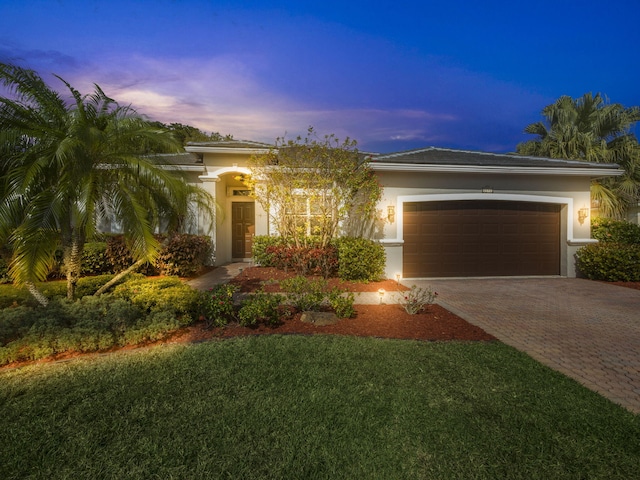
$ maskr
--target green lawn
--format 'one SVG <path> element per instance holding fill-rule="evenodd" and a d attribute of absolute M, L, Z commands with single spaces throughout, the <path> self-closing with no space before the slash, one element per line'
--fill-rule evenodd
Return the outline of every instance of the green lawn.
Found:
<path fill-rule="evenodd" d="M 326 336 L 307 337 L 274 335 L 189 345 L 175 345 L 49 365 L 34 366 L 0 373 L 0 479 L 89 479 L 240 479 L 263 478 L 286 479 L 432 479 L 520 478 L 525 479 L 636 479 L 640 471 L 640 418 L 501 343 L 435 343 Z"/>

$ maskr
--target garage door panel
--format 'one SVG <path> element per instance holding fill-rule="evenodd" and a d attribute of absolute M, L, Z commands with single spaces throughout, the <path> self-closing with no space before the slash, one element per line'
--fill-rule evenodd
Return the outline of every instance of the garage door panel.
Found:
<path fill-rule="evenodd" d="M 515 275 L 558 275 L 560 268 L 560 205 L 519 202 L 483 201 L 453 201 L 449 202 L 427 202 L 405 203 L 405 220 L 403 270 L 406 277 L 435 277 Z"/>

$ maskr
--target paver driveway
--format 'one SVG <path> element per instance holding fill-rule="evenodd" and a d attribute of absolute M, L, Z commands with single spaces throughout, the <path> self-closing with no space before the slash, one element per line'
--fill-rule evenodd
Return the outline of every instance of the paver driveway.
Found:
<path fill-rule="evenodd" d="M 640 291 L 588 280 L 568 278 L 534 278 L 500 279 L 450 279 L 402 282 L 407 285 L 432 286 L 439 294 L 438 303 L 506 343 L 524 352 L 544 364 L 573 378 L 589 388 L 636 413 L 640 413 Z"/>

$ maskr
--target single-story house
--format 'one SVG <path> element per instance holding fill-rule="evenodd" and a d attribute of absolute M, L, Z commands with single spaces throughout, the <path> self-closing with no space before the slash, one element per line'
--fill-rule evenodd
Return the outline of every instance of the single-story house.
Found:
<path fill-rule="evenodd" d="M 595 178 L 619 175 L 623 173 L 617 165 L 457 150 L 431 147 L 389 154 L 372 154 L 370 164 L 383 187 L 383 196 L 378 206 L 384 225 L 379 240 L 387 252 L 386 274 L 388 278 L 476 277 L 489 276 L 576 276 L 574 255 L 578 248 L 591 242 L 590 235 L 590 181 Z M 274 234 L 267 215 L 238 178 L 242 174 L 251 174 L 246 164 L 250 156 L 268 151 L 271 145 L 256 142 L 232 140 L 189 144 L 179 163 L 190 179 L 212 194 L 222 210 L 212 231 L 198 231 L 212 236 L 215 252 L 215 264 L 250 260 L 253 235 Z"/>

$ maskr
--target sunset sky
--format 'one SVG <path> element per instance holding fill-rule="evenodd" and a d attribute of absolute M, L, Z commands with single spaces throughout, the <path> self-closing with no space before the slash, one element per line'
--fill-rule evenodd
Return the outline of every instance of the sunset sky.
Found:
<path fill-rule="evenodd" d="M 243 139 L 271 142 L 278 136 L 296 136 L 312 125 L 320 132 L 356 139 L 364 151 L 388 152 L 430 146 L 499 152 L 514 151 L 516 144 L 528 138 L 521 132 L 526 125 L 540 119 L 540 109 L 562 95 L 579 96 L 587 92 L 606 94 L 610 100 L 627 106 L 640 105 L 640 0 L 596 1 L 543 0 L 535 2 L 501 1 L 305 1 L 73 0 L 0 0 L 0 61 L 36 69 L 52 87 L 62 86 L 52 74 L 56 73 L 86 94 L 95 82 L 120 103 L 129 103 L 154 120 L 183 123 Z"/>

